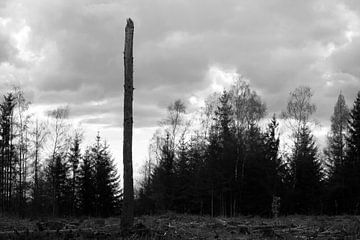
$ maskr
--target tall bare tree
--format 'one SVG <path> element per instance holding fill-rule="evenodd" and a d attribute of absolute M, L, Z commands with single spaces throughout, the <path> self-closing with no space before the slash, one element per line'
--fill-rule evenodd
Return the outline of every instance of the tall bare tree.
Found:
<path fill-rule="evenodd" d="M 14 93 L 16 107 L 14 110 L 14 133 L 17 137 L 17 159 L 18 167 L 17 165 L 18 177 L 18 210 L 20 214 L 24 214 L 24 208 L 26 195 L 27 175 L 27 164 L 29 149 L 29 141 L 28 132 L 30 121 L 30 116 L 27 112 L 30 102 L 26 100 L 23 90 L 19 87 L 14 87 L 13 91 Z"/>
<path fill-rule="evenodd" d="M 3 100 L 0 105 L 0 110 L 1 114 L 0 118 L 1 136 L 1 192 L 2 212 L 10 210 L 13 202 L 12 196 L 15 165 L 14 167 L 14 158 L 13 138 L 14 136 L 13 131 L 14 109 L 16 104 L 15 100 L 15 96 L 11 92 L 4 96 Z"/>
<path fill-rule="evenodd" d="M 182 100 L 179 99 L 174 102 L 168 106 L 168 110 L 166 118 L 159 124 L 165 126 L 165 132 L 169 137 L 171 150 L 175 152 L 176 149 L 178 145 L 181 140 L 185 136 L 189 122 L 186 122 L 185 117 L 186 109 L 185 105 Z M 165 141 L 165 136 L 164 139 Z"/>
<path fill-rule="evenodd" d="M 320 167 L 317 159 L 317 148 L 310 129 L 308 125 L 311 116 L 316 110 L 316 105 L 311 102 L 313 94 L 310 87 L 300 86 L 289 94 L 289 99 L 286 108 L 282 113 L 282 117 L 287 120 L 292 131 L 294 143 L 292 157 L 290 164 L 292 169 L 292 185 L 294 189 L 299 186 L 303 190 L 301 183 L 297 183 L 302 180 L 301 171 L 304 170 L 300 168 L 306 165 L 311 172 L 307 179 L 311 178 L 319 180 L 313 182 L 319 182 L 322 177 L 316 176 L 320 174 Z"/>
<path fill-rule="evenodd" d="M 234 175 L 235 181 L 240 180 L 240 196 L 242 196 L 243 187 L 245 174 L 245 167 L 247 160 L 247 152 L 243 150 L 246 149 L 245 143 L 249 142 L 249 134 L 246 134 L 246 131 L 250 131 L 251 127 L 255 124 L 262 118 L 266 115 L 266 104 L 262 100 L 255 90 L 251 90 L 249 83 L 244 79 L 240 77 L 234 83 L 231 87 L 229 91 L 229 98 L 233 116 L 237 142 L 236 143 L 236 159 L 234 169 Z M 237 206 L 236 200 L 235 198 L 232 204 L 232 208 L 235 213 Z M 241 171 L 239 175 L 239 170 Z"/>
<path fill-rule="evenodd" d="M 64 152 L 68 148 L 69 144 L 69 137 L 68 133 L 69 129 L 69 126 L 66 120 L 69 114 L 69 109 L 66 105 L 65 107 L 59 107 L 54 110 L 48 112 L 48 115 L 51 119 L 49 139 L 52 147 L 51 152 L 51 157 L 49 165 L 51 168 L 55 166 L 58 159 L 60 159 L 60 154 Z M 52 197 L 52 204 L 53 216 L 58 215 L 58 208 L 57 193 L 59 190 L 56 185 L 57 180 L 51 173 Z"/>
<path fill-rule="evenodd" d="M 232 86 L 229 92 L 232 107 L 234 111 L 234 117 L 237 130 L 238 129 L 242 128 L 246 129 L 250 128 L 251 124 L 253 124 L 257 122 L 266 115 L 266 105 L 255 91 L 251 89 L 249 83 L 243 79 L 239 77 Z"/>
<path fill-rule="evenodd" d="M 133 124 L 133 55 L 133 45 L 134 25 L 133 21 L 129 17 L 125 30 L 125 38 L 124 61 L 124 75 L 125 79 L 124 90 L 124 119 L 123 142 L 123 158 L 124 172 L 123 176 L 124 182 L 124 193 L 123 210 L 121 222 L 122 227 L 125 231 L 133 225 L 134 217 L 134 198 L 133 179 L 132 156 L 132 146 Z"/>
<path fill-rule="evenodd" d="M 78 203 L 77 194 L 79 166 L 80 161 L 81 157 L 81 151 L 80 146 L 82 141 L 83 135 L 82 131 L 78 129 L 75 132 L 70 149 L 68 150 L 70 150 L 68 154 L 68 161 L 70 165 L 71 177 L 70 189 L 71 195 L 70 197 L 71 201 L 71 213 L 73 216 L 76 212 Z"/>
<path fill-rule="evenodd" d="M 38 119 L 36 119 L 35 124 L 31 132 L 33 149 L 33 180 L 34 182 L 32 196 L 33 194 L 34 211 L 37 213 L 40 207 L 39 184 L 40 164 L 40 153 L 42 149 L 48 133 L 47 127 L 45 123 L 46 122 L 40 122 L 40 124 Z"/>

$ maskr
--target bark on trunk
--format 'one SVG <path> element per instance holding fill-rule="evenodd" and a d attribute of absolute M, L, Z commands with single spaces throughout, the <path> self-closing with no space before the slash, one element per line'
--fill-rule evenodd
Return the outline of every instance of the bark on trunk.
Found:
<path fill-rule="evenodd" d="M 127 24 L 125 30 L 125 39 L 124 62 L 124 73 L 125 77 L 124 92 L 124 115 L 123 158 L 124 173 L 123 177 L 124 185 L 124 194 L 123 209 L 121 223 L 123 230 L 130 228 L 133 224 L 134 214 L 134 199 L 133 180 L 132 157 L 132 142 L 133 120 L 133 83 L 133 43 L 134 25 L 131 19 L 127 19 Z"/>

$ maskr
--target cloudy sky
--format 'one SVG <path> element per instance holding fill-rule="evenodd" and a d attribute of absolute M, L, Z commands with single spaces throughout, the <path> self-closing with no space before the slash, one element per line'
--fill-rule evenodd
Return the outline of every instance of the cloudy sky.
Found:
<path fill-rule="evenodd" d="M 267 104 L 269 113 L 281 111 L 285 106 L 289 91 L 300 85 L 307 85 L 312 88 L 318 109 L 315 116 L 326 129 L 338 94 L 341 90 L 350 106 L 360 86 L 360 2 L 353 0 L 340 1 L 330 0 L 317 1 L 261 0 L 198 0 L 194 1 L 176 0 L 17 0 L 0 0 L 0 83 L 2 92 L 14 84 L 22 86 L 32 103 L 32 108 L 40 112 L 65 104 L 71 106 L 71 119 L 81 123 L 89 142 L 99 130 L 108 141 L 117 162 L 121 162 L 122 139 L 123 65 L 124 30 L 127 16 L 135 21 L 134 63 L 135 67 L 135 117 L 134 159 L 136 172 L 146 156 L 149 139 L 165 111 L 167 105 L 179 97 L 185 101 L 190 111 L 195 110 L 206 95 L 229 85 L 232 80 L 240 75 L 245 76 Z"/>

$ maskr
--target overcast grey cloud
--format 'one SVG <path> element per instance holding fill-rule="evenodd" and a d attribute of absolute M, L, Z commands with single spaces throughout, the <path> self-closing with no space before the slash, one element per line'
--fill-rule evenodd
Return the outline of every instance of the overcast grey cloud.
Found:
<path fill-rule="evenodd" d="M 309 85 L 314 93 L 314 101 L 319 105 L 316 117 L 326 126 L 338 94 L 342 91 L 350 105 L 360 87 L 360 5 L 358 1 L 324 0 L 320 1 L 256 0 L 227 0 L 223 1 L 209 0 L 190 1 L 178 0 L 167 1 L 163 0 L 144 1 L 136 0 L 75 0 L 71 1 L 57 0 L 14 0 L 0 2 L 0 83 L 8 87 L 11 82 L 22 85 L 35 106 L 50 107 L 68 103 L 71 108 L 71 116 L 85 124 L 118 128 L 122 126 L 123 47 L 124 29 L 127 16 L 135 21 L 135 128 L 154 127 L 163 116 L 167 105 L 178 97 L 184 99 L 191 110 L 197 109 L 193 102 L 199 101 L 213 90 L 212 84 L 227 85 L 227 77 L 239 74 L 246 77 L 268 105 L 268 113 L 279 112 L 284 108 L 289 91 L 300 85 Z M 147 146 L 136 146 L 146 152 Z"/>

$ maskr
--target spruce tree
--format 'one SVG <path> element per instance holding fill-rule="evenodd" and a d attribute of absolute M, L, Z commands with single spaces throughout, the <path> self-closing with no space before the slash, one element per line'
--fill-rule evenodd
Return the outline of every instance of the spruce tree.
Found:
<path fill-rule="evenodd" d="M 246 148 L 246 161 L 244 165 L 245 170 L 243 181 L 242 199 L 241 203 L 242 207 L 242 212 L 246 214 L 269 215 L 270 207 L 271 207 L 272 195 L 270 178 L 269 163 L 265 157 L 265 152 L 264 135 L 258 126 L 252 123 L 246 133 L 247 137 Z"/>
<path fill-rule="evenodd" d="M 293 152 L 291 164 L 293 187 L 293 192 L 290 203 L 292 207 L 293 212 L 305 214 L 315 213 L 315 211 L 320 209 L 321 205 L 322 182 L 323 176 L 321 165 L 318 159 L 318 150 L 310 130 L 307 126 L 304 126 L 299 133 Z"/>
<path fill-rule="evenodd" d="M 49 190 L 48 194 L 52 194 L 52 202 L 51 202 L 53 210 L 53 215 L 56 216 L 64 215 L 69 213 L 68 208 L 69 210 L 71 199 L 70 194 L 69 168 L 67 160 L 66 162 L 65 153 L 56 154 L 54 160 L 50 162 L 47 168 L 47 180 L 49 184 Z"/>
<path fill-rule="evenodd" d="M 193 213 L 199 214 L 210 213 L 207 211 L 210 207 L 205 207 L 208 202 L 208 199 L 207 190 L 209 186 L 205 183 L 206 169 L 205 155 L 206 153 L 206 144 L 204 140 L 199 136 L 193 138 L 190 143 L 187 151 L 188 165 L 190 177 L 189 184 L 190 188 L 189 189 L 189 195 L 190 197 L 189 202 L 190 212 Z"/>
<path fill-rule="evenodd" d="M 324 151 L 326 157 L 328 162 L 328 189 L 327 194 L 328 204 L 327 204 L 330 211 L 336 214 L 344 211 L 344 205 L 346 201 L 344 194 L 345 187 L 344 184 L 344 177 L 343 166 L 345 157 L 346 141 L 347 126 L 349 118 L 349 110 L 345 102 L 344 96 L 340 92 L 340 94 L 334 108 L 334 112 L 331 118 L 331 130 L 327 138 L 328 142 L 328 145 Z"/>
<path fill-rule="evenodd" d="M 1 189 L 1 208 L 2 212 L 12 210 L 13 194 L 14 177 L 15 163 L 14 161 L 15 151 L 12 139 L 14 138 L 13 129 L 13 113 L 15 105 L 15 99 L 14 94 L 10 93 L 5 95 L 3 101 L 0 105 L 1 116 L 0 120 L 1 134 L 1 159 L 0 174 L 1 179 L 0 183 Z"/>
<path fill-rule="evenodd" d="M 94 159 L 95 181 L 96 190 L 95 191 L 96 194 L 95 199 L 95 208 L 97 216 L 107 217 L 114 213 L 119 202 L 119 181 L 114 163 L 112 158 L 108 149 L 109 146 L 105 143 L 100 143 L 100 136 L 98 135 L 96 140 L 96 144 L 91 148 L 91 154 Z"/>
<path fill-rule="evenodd" d="M 174 165 L 175 179 L 174 186 L 175 190 L 174 199 L 174 205 L 177 211 L 182 212 L 189 212 L 189 203 L 191 199 L 190 192 L 190 188 L 192 183 L 191 178 L 191 170 L 189 164 L 188 147 L 186 143 L 182 139 L 180 146 L 179 153 Z"/>
<path fill-rule="evenodd" d="M 279 150 L 280 140 L 279 135 L 277 131 L 279 124 L 276 118 L 275 114 L 274 114 L 269 124 L 265 133 L 265 156 L 268 169 L 269 179 L 268 178 L 270 188 L 273 195 L 279 196 L 281 191 L 282 185 L 282 179 L 284 175 L 285 169 L 285 165 L 283 164 L 279 155 Z"/>
<path fill-rule="evenodd" d="M 152 179 L 152 194 L 153 194 L 152 198 L 154 201 L 157 209 L 162 210 L 173 210 L 174 204 L 174 182 L 175 178 L 174 169 L 174 164 L 175 158 L 174 153 L 169 135 L 168 134 L 161 148 L 161 153 L 158 166 L 155 167 Z"/>
<path fill-rule="evenodd" d="M 77 187 L 78 182 L 79 162 L 81 158 L 80 147 L 81 138 L 79 133 L 76 133 L 74 138 L 72 142 L 68 156 L 69 165 L 71 173 L 70 185 L 71 197 L 71 213 L 73 216 L 76 212 L 78 205 L 77 193 L 78 185 Z"/>
<path fill-rule="evenodd" d="M 80 166 L 79 177 L 79 183 L 78 187 L 79 187 L 78 193 L 79 201 L 79 207 L 82 214 L 89 216 L 95 216 L 95 177 L 94 160 L 91 155 L 89 149 L 87 149 L 83 157 L 82 156 L 82 161 Z"/>
<path fill-rule="evenodd" d="M 343 170 L 344 177 L 345 195 L 347 207 L 346 205 L 345 207 L 349 213 L 353 213 L 358 214 L 360 206 L 360 142 L 360 90 L 359 92 L 353 106 L 353 108 L 350 113 L 350 118 L 348 123 L 348 127 L 349 135 L 346 140 L 347 148 L 346 153 L 346 157 L 344 163 L 344 172 Z"/>
<path fill-rule="evenodd" d="M 222 177 L 223 175 L 221 171 L 222 170 L 221 165 L 221 157 L 222 149 L 217 131 L 215 131 L 214 126 L 210 129 L 209 139 L 209 143 L 206 149 L 205 158 L 205 167 L 203 176 L 204 178 L 204 184 L 207 195 L 210 199 L 206 201 L 210 203 L 208 207 L 210 213 L 212 217 L 220 214 L 221 210 L 218 206 L 219 206 L 219 198 L 221 189 L 222 181 Z"/>
<path fill-rule="evenodd" d="M 349 110 L 345 102 L 344 95 L 340 94 L 334 108 L 334 112 L 331 118 L 331 131 L 328 137 L 328 147 L 325 152 L 327 156 L 330 163 L 331 170 L 330 175 L 336 174 L 337 169 L 341 168 L 345 155 L 345 141 L 347 124 L 349 119 Z"/>
<path fill-rule="evenodd" d="M 211 157 L 213 161 L 212 166 L 212 172 L 218 176 L 217 183 L 215 183 L 215 188 L 217 188 L 217 192 L 220 209 L 219 210 L 219 214 L 228 216 L 232 215 L 234 211 L 233 206 L 235 195 L 232 191 L 232 189 L 235 183 L 235 177 L 234 172 L 236 159 L 235 136 L 233 116 L 233 110 L 230 101 L 230 95 L 225 90 L 219 99 L 219 105 L 215 111 L 215 121 L 211 135 L 211 140 L 210 147 L 215 149 L 209 151 L 218 150 L 218 152 L 214 154 L 215 158 Z"/>
<path fill-rule="evenodd" d="M 270 123 L 269 123 L 265 133 L 265 158 L 266 174 L 267 190 L 272 196 L 272 201 L 283 195 L 284 187 L 283 182 L 286 172 L 285 165 L 282 161 L 279 155 L 279 148 L 280 140 L 279 135 L 277 131 L 279 124 L 276 118 L 275 113 L 272 118 Z"/>

